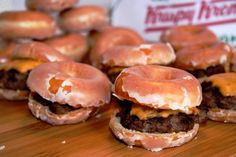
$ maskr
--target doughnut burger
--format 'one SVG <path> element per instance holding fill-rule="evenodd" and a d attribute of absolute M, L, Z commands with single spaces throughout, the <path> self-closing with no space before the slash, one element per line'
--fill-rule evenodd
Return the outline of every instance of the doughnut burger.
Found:
<path fill-rule="evenodd" d="M 137 65 L 148 65 L 152 64 L 163 65 L 167 65 L 171 63 L 175 60 L 175 54 L 173 49 L 171 45 L 167 43 L 168 44 L 161 43 L 157 43 L 153 44 L 142 44 L 135 46 L 115 46 L 110 48 L 102 54 L 101 61 L 102 65 L 102 69 L 108 76 L 113 83 L 115 79 L 124 68 Z"/>
<path fill-rule="evenodd" d="M 232 61 L 231 61 L 233 57 L 233 48 L 229 45 L 225 43 L 221 42 L 215 42 L 217 43 L 199 45 L 189 46 L 182 49 L 176 53 L 176 59 L 174 65 L 176 67 L 188 71 L 198 78 L 205 78 L 206 76 L 210 76 L 214 74 L 228 72 L 230 71 L 230 65 Z"/>
<path fill-rule="evenodd" d="M 93 66 L 100 68 L 101 68 L 101 60 L 102 54 L 110 48 L 115 47 L 113 46 L 130 45 L 138 45 L 144 43 L 144 40 L 138 33 L 131 29 L 123 27 L 107 27 L 100 33 L 99 34 L 95 42 L 90 54 L 90 60 Z"/>
<path fill-rule="evenodd" d="M 68 61 L 71 60 L 60 53 L 56 50 L 45 44 L 38 42 L 33 42 L 31 43 L 19 44 L 14 50 L 14 51 L 10 59 L 6 62 L 0 65 L 0 97 L 3 98 L 10 100 L 17 100 L 26 99 L 28 96 L 29 91 L 26 85 L 26 80 L 30 71 L 35 67 L 45 62 L 61 61 L 66 60 Z"/>
<path fill-rule="evenodd" d="M 42 64 L 31 71 L 27 80 L 27 84 L 31 92 L 29 97 L 29 101 L 28 105 L 31 111 L 34 116 L 53 125 L 72 124 L 84 121 L 97 112 L 102 105 L 109 103 L 110 99 L 110 92 L 111 85 L 108 79 L 102 72 L 91 66 L 84 64 L 72 62 L 51 62 L 49 63 Z"/>
<path fill-rule="evenodd" d="M 199 116 L 199 112 L 196 107 L 201 104 L 202 96 L 201 87 L 198 80 L 190 74 L 182 70 L 168 67 L 153 65 L 145 65 L 141 66 L 136 66 L 124 69 L 117 78 L 115 82 L 114 95 L 118 98 L 121 109 L 112 116 L 109 125 L 115 136 L 130 146 L 140 146 L 152 151 L 159 151 L 165 148 L 179 146 L 191 140 L 197 133 L 199 126 L 198 122 Z"/>
<path fill-rule="evenodd" d="M 207 114 L 208 118 L 209 118 L 216 121 L 227 122 L 236 123 L 236 73 L 230 72 L 232 73 L 228 73 L 216 74 L 209 77 L 202 83 L 203 95 L 203 100 L 201 106 L 207 108 Z"/>
<path fill-rule="evenodd" d="M 44 42 L 60 52 L 66 56 L 67 56 L 74 60 L 74 61 L 78 61 L 78 62 L 82 60 L 82 59 L 85 55 L 88 49 L 88 45 L 86 39 L 83 35 L 79 34 L 71 33 L 70 34 L 62 35 L 54 37 L 44 41 Z"/>
<path fill-rule="evenodd" d="M 194 25 L 185 25 L 183 26 L 178 26 L 172 27 L 166 31 L 162 34 L 161 39 L 164 42 L 169 42 L 174 48 L 177 51 L 187 46 L 200 45 L 206 44 L 210 44 L 218 41 L 217 36 L 210 30 L 205 27 Z"/>

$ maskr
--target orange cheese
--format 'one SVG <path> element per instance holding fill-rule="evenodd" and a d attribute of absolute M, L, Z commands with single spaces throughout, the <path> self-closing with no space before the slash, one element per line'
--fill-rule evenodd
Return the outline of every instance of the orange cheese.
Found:
<path fill-rule="evenodd" d="M 44 62 L 34 60 L 18 59 L 14 60 L 12 60 L 3 64 L 0 65 L 0 69 L 8 70 L 13 69 L 14 69 L 22 73 L 27 72 L 27 71 L 32 69 L 37 66 L 43 63 Z"/>
<path fill-rule="evenodd" d="M 130 110 L 130 115 L 136 115 L 139 119 L 144 120 L 156 117 L 162 117 L 166 118 L 171 115 L 176 115 L 181 111 L 175 110 L 157 110 L 147 107 L 139 105 L 135 105 L 135 103 L 132 107 L 131 112 Z M 192 108 L 191 111 L 192 113 L 197 114 L 198 114 L 199 110 L 196 108 Z"/>
<path fill-rule="evenodd" d="M 223 96 L 236 96 L 236 73 L 230 72 L 232 73 L 227 73 L 217 74 L 213 75 L 208 78 L 209 81 L 213 83 L 211 84 L 215 87 L 219 88 L 220 91 Z"/>
<path fill-rule="evenodd" d="M 133 105 L 131 111 L 130 110 L 130 115 L 135 115 L 140 119 L 145 120 L 150 118 L 159 117 L 163 117 L 165 118 L 169 116 L 170 115 L 178 114 L 178 111 L 170 110 L 164 110 L 160 111 L 147 107 L 146 107 L 139 105 Z"/>

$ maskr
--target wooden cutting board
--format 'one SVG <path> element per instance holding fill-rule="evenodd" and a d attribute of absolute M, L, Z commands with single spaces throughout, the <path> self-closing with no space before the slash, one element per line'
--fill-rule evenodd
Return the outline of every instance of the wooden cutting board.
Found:
<path fill-rule="evenodd" d="M 167 157 L 172 156 L 191 157 L 195 156 L 200 157 L 209 157 L 213 156 L 226 157 L 236 157 L 236 124 L 227 124 L 210 121 L 205 125 L 202 125 L 196 138 L 190 142 L 182 146 L 163 150 L 159 152 L 151 152 L 138 147 L 128 148 L 125 144 L 114 138 L 108 126 L 110 114 L 112 113 L 112 108 L 101 114 L 88 120 L 87 122 L 73 125 L 57 126 L 52 126 L 33 117 L 28 109 L 26 101 L 16 102 L 5 101 L 1 100 L 0 103 L 0 157 L 10 156 L 17 157 L 15 156 L 26 157 L 24 156 L 39 157 L 50 156 L 54 157 L 75 156 L 89 157 L 91 156 L 95 157 L 99 156 L 103 157 L 108 156 L 116 157 L 121 156 L 127 157 L 142 156 L 154 156 Z"/>

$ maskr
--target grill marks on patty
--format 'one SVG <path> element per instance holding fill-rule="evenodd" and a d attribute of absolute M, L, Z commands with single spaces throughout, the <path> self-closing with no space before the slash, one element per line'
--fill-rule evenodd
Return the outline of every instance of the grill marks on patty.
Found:
<path fill-rule="evenodd" d="M 10 69 L 12 70 L 0 70 L 0 88 L 15 90 L 28 90 L 26 83 L 26 82 L 29 72 L 23 73 L 21 73 L 14 69 Z"/>
<path fill-rule="evenodd" d="M 205 118 L 200 118 L 198 117 L 200 116 L 191 114 L 192 115 L 188 115 L 184 113 L 179 113 L 175 115 L 171 115 L 165 118 L 163 117 L 156 117 L 144 120 L 139 119 L 136 115 L 130 115 L 131 108 L 133 103 L 129 101 L 118 101 L 121 108 L 120 112 L 115 116 L 120 117 L 122 126 L 128 129 L 135 130 L 143 132 L 153 133 L 157 132 L 162 133 L 168 133 L 184 131 L 188 131 L 192 129 L 194 125 L 194 123 L 198 122 L 201 120 L 206 120 L 206 114 L 203 114 Z"/>
<path fill-rule="evenodd" d="M 223 65 L 217 65 L 215 66 L 211 66 L 209 67 L 205 70 L 201 69 L 197 69 L 193 71 L 187 71 L 189 72 L 195 76 L 197 78 L 205 77 L 206 76 L 210 76 L 214 74 L 223 73 L 225 72 L 225 69 Z"/>
<path fill-rule="evenodd" d="M 232 96 L 224 96 L 222 95 L 217 87 L 213 87 L 211 82 L 203 82 L 202 85 L 203 95 L 203 99 L 201 105 L 208 109 L 211 108 L 219 108 L 224 109 L 235 110 L 236 112 L 236 97 Z"/>
<path fill-rule="evenodd" d="M 34 92 L 32 93 L 31 94 L 32 98 L 36 101 L 43 105 L 44 106 L 48 106 L 50 111 L 53 113 L 61 115 L 59 114 L 65 114 L 72 111 L 80 109 L 81 108 L 75 108 L 67 104 L 61 104 L 54 102 L 54 103 L 45 99 L 38 94 L 39 93 Z"/>

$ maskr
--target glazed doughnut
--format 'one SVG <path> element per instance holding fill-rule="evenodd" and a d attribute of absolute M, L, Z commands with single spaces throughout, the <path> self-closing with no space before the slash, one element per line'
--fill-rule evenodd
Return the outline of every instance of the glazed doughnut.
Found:
<path fill-rule="evenodd" d="M 37 42 L 31 42 L 33 43 L 29 43 L 19 44 L 13 51 L 13 53 L 10 60 L 0 65 L 0 98 L 3 98 L 9 100 L 23 100 L 28 98 L 29 91 L 27 86 L 26 85 L 26 81 L 29 73 L 32 69 L 41 64 L 45 62 L 61 61 L 65 60 L 66 61 L 71 61 L 71 59 L 63 55 L 49 46 L 45 44 Z"/>
<path fill-rule="evenodd" d="M 112 116 L 109 125 L 115 136 L 130 146 L 140 146 L 152 151 L 159 151 L 165 148 L 179 146 L 191 140 L 197 133 L 199 125 L 197 121 L 192 117 L 198 117 L 199 113 L 196 107 L 200 105 L 202 98 L 201 86 L 198 80 L 190 74 L 182 70 L 169 67 L 154 65 L 144 65 L 140 66 L 135 66 L 124 69 L 116 79 L 114 89 L 114 96 L 119 99 L 118 103 L 121 109 Z"/>
<path fill-rule="evenodd" d="M 173 49 L 170 44 L 158 43 L 154 44 L 143 44 L 136 46 L 116 46 L 112 47 L 106 51 L 102 54 L 102 61 L 101 61 L 103 65 L 112 67 L 113 66 L 121 66 L 126 67 L 138 65 L 155 64 L 160 64 L 165 65 L 169 64 L 175 60 L 175 54 Z"/>
<path fill-rule="evenodd" d="M 197 133 L 199 128 L 199 124 L 195 124 L 192 130 L 188 131 L 189 132 L 169 133 L 158 133 L 152 134 L 148 133 L 144 133 L 137 131 L 124 128 L 120 123 L 120 119 L 114 116 L 112 116 L 110 122 L 109 121 L 109 126 L 114 134 L 117 138 L 123 141 L 129 146 L 139 146 L 144 148 L 153 152 L 158 152 L 165 148 L 167 148 L 179 146 L 184 144 L 190 141 L 195 137 Z"/>
<path fill-rule="evenodd" d="M 193 25 L 190 25 L 186 26 L 176 26 L 169 29 L 162 34 L 161 39 L 163 42 L 167 42 L 171 43 L 175 50 L 179 50 L 187 46 L 202 44 L 210 44 L 215 42 L 218 41 L 217 37 L 213 32 L 209 30 L 205 27 Z"/>
<path fill-rule="evenodd" d="M 212 120 L 226 123 L 236 123 L 236 111 L 234 110 L 218 109 L 209 109 L 209 111 L 207 113 L 208 118 Z"/>
<path fill-rule="evenodd" d="M 79 1 L 77 0 L 26 0 L 25 3 L 26 3 L 26 7 L 31 10 L 37 10 L 49 12 L 54 11 L 61 11 L 63 10 L 71 7 Z"/>
<path fill-rule="evenodd" d="M 174 64 L 175 67 L 190 71 L 192 73 L 198 78 L 209 76 L 216 73 L 228 72 L 230 68 L 230 64 L 233 56 L 233 50 L 231 46 L 222 42 L 216 42 L 218 43 L 199 45 L 189 46 L 184 48 L 177 52 L 176 56 L 176 60 Z"/>
<path fill-rule="evenodd" d="M 0 36 L 3 38 L 9 39 L 22 38 L 27 38 L 42 39 L 47 38 L 53 36 L 56 30 L 56 24 L 53 18 L 46 14 L 40 12 L 34 11 L 10 11 L 8 12 L 4 12 L 0 13 Z"/>
<path fill-rule="evenodd" d="M 91 51 L 90 56 L 90 60 L 94 66 L 99 67 L 101 63 L 101 55 L 107 50 L 112 47 L 120 45 L 136 45 L 144 43 L 144 39 L 137 33 L 131 29 L 122 27 L 111 27 L 104 29 L 104 31 L 100 33 Z"/>
<path fill-rule="evenodd" d="M 128 67 L 138 65 L 145 65 L 154 64 L 163 65 L 167 65 L 171 63 L 175 60 L 175 53 L 173 49 L 170 44 L 158 43 L 154 44 L 142 44 L 138 46 L 118 46 L 112 47 L 106 51 L 102 55 L 101 60 L 102 64 L 102 68 L 107 74 L 113 83 L 114 81 L 116 76 L 118 76 L 119 72 L 126 67 Z"/>
<path fill-rule="evenodd" d="M 96 109 L 104 105 L 109 103 L 110 99 L 110 93 L 111 85 L 107 77 L 101 72 L 95 68 L 85 64 L 72 62 L 52 62 L 50 63 L 46 63 L 39 66 L 32 70 L 28 77 L 27 84 L 31 92 L 31 95 L 29 99 L 29 107 L 34 115 L 38 118 L 47 122 L 51 124 L 56 125 L 68 124 L 77 123 L 85 120 L 90 117 L 91 112 Z M 73 111 L 68 111 L 62 114 L 60 113 L 56 113 L 52 110 L 50 105 L 45 105 L 41 103 L 44 101 L 48 101 L 53 105 L 55 102 L 58 106 L 62 107 L 66 105 L 70 108 L 73 108 Z M 43 101 L 41 101 L 36 97 L 32 95 L 34 92 L 40 96 Z"/>
<path fill-rule="evenodd" d="M 202 104 L 203 108 L 207 109 L 207 115 L 209 119 L 217 121 L 226 122 L 236 123 L 236 73 L 234 72 L 228 72 L 230 73 L 226 73 L 216 74 L 209 77 L 202 83 L 203 95 L 203 99 Z"/>
<path fill-rule="evenodd" d="M 13 52 L 13 50 L 17 47 L 18 43 L 14 41 L 1 41 L 0 52 L 0 64 L 3 63 L 4 63 L 10 60 L 12 56 Z"/>
<path fill-rule="evenodd" d="M 90 47 L 93 47 L 96 42 L 98 38 L 102 33 L 105 29 L 108 29 L 113 27 L 109 25 L 101 27 L 99 30 L 93 30 L 89 31 L 87 36 Z"/>
<path fill-rule="evenodd" d="M 45 62 L 63 61 L 72 61 L 70 58 L 62 54 L 58 51 L 50 46 L 41 42 L 29 42 L 31 43 L 27 43 L 21 44 L 14 50 L 12 58 L 14 59 L 15 58 L 17 59 L 22 58 L 38 60 L 38 61 Z"/>
<path fill-rule="evenodd" d="M 87 31 L 95 29 L 100 29 L 98 28 L 105 26 L 103 25 L 108 25 L 109 21 L 109 18 L 106 10 L 99 6 L 89 5 L 87 6 L 82 6 L 77 8 L 73 8 L 69 10 L 67 10 L 63 12 L 59 15 L 59 22 L 62 29 L 69 32 L 76 32 Z"/>
<path fill-rule="evenodd" d="M 77 34 L 66 34 L 68 35 L 64 35 L 52 38 L 45 41 L 45 43 L 49 45 L 63 54 L 67 56 L 76 61 L 81 61 L 81 60 L 85 55 L 88 50 L 88 45 L 86 39 L 83 35 Z"/>
<path fill-rule="evenodd" d="M 158 109 L 166 109 L 179 110 L 188 114 L 192 111 L 190 109 L 199 105 L 200 105 L 202 98 L 201 91 L 201 87 L 198 80 L 189 73 L 179 69 L 174 68 L 155 65 L 143 65 L 141 66 L 136 66 L 124 69 L 117 78 L 115 82 L 115 93 L 119 99 L 123 99 L 127 100 L 147 106 Z"/>
<path fill-rule="evenodd" d="M 231 63 L 231 71 L 236 72 L 236 52 L 234 52 L 234 56 Z"/>

